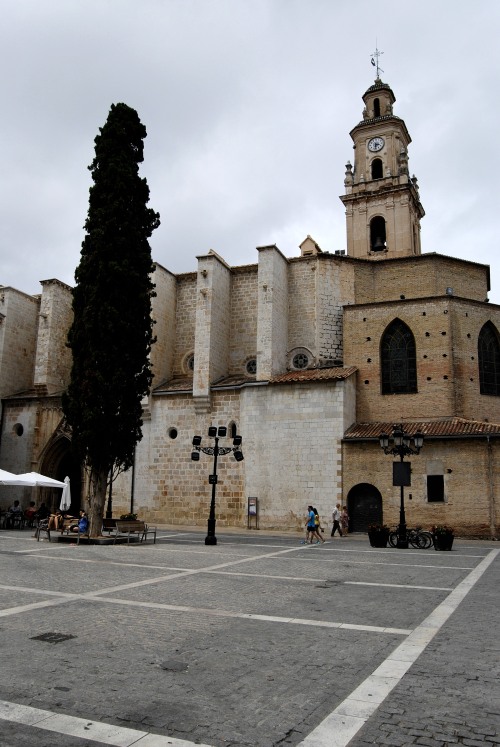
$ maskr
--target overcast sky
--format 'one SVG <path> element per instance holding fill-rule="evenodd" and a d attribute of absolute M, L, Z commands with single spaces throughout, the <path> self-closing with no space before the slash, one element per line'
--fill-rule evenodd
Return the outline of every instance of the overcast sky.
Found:
<path fill-rule="evenodd" d="M 95 138 L 113 103 L 123 102 L 136 109 L 148 132 L 141 172 L 150 186 L 150 206 L 161 214 L 161 225 L 151 239 L 153 259 L 175 273 L 196 270 L 196 256 L 214 248 L 231 266 L 257 262 L 256 246 L 275 243 L 286 256 L 299 256 L 298 246 L 309 233 L 326 252 L 345 248 L 345 220 L 342 202 L 345 162 L 354 159 L 349 131 L 362 119 L 362 95 L 376 77 L 369 58 L 378 45 L 383 79 L 396 93 L 395 114 L 404 119 L 411 136 L 409 168 L 418 178 L 425 215 L 422 221 L 422 251 L 447 254 L 491 265 L 491 302 L 500 303 L 500 266 L 498 224 L 499 123 L 500 119 L 499 72 L 500 3 L 496 0 L 421 0 L 417 3 L 364 0 L 1 0 L 0 44 L 3 150 L 0 172 L 0 283 L 33 294 L 41 292 L 40 280 L 57 278 L 72 286 L 83 239 Z"/>

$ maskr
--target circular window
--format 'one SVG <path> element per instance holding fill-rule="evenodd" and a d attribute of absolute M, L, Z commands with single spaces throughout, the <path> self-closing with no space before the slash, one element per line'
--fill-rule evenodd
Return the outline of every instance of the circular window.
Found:
<path fill-rule="evenodd" d="M 294 368 L 299 369 L 303 369 L 308 367 L 309 361 L 309 357 L 304 353 L 297 353 L 293 358 L 292 362 Z"/>
<path fill-rule="evenodd" d="M 18 436 L 22 436 L 24 432 L 24 428 L 22 424 L 20 423 L 16 423 L 13 427 L 13 433 Z"/>
<path fill-rule="evenodd" d="M 178 435 L 178 432 L 176 428 L 170 428 L 168 432 L 169 437 L 172 439 L 176 439 Z"/>
<path fill-rule="evenodd" d="M 256 359 L 250 359 L 246 364 L 246 372 L 251 375 L 252 375 L 256 374 L 257 368 L 257 364 Z"/>

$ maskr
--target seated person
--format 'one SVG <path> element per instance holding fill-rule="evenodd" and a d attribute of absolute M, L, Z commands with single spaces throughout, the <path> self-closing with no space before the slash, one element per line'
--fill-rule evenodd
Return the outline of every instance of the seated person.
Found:
<path fill-rule="evenodd" d="M 50 516 L 50 512 L 45 503 L 46 502 L 42 502 L 42 503 L 38 509 L 35 514 L 35 518 L 39 521 L 45 520 L 46 519 Z"/>
<path fill-rule="evenodd" d="M 48 525 L 49 529 L 57 530 L 62 530 L 63 528 L 65 518 L 73 518 L 63 514 L 58 508 L 54 514 L 50 514 Z"/>
<path fill-rule="evenodd" d="M 35 502 L 31 501 L 28 508 L 24 512 L 24 517 L 28 526 L 32 527 L 35 520 L 36 509 Z"/>
<path fill-rule="evenodd" d="M 35 503 L 34 501 L 30 501 L 29 507 L 25 510 L 24 515 L 27 520 L 32 520 L 36 513 L 36 508 Z"/>
<path fill-rule="evenodd" d="M 20 526 L 23 514 L 23 511 L 20 505 L 19 500 L 15 500 L 13 504 L 9 507 L 6 518 L 6 528 L 13 528 L 14 524 L 18 522 Z"/>
<path fill-rule="evenodd" d="M 71 531 L 73 532 L 82 534 L 87 533 L 89 526 L 88 517 L 87 519 L 86 513 L 82 508 L 80 511 L 80 517 L 77 524 L 71 527 Z"/>

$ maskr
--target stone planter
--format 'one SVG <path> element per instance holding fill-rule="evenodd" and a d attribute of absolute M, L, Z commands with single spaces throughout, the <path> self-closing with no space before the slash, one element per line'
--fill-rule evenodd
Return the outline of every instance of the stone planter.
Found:
<path fill-rule="evenodd" d="M 373 530 L 368 532 L 368 536 L 369 540 L 371 546 L 377 548 L 383 548 L 387 547 L 388 540 L 389 536 L 389 530 Z"/>
<path fill-rule="evenodd" d="M 454 535 L 450 533 L 444 534 L 433 534 L 433 539 L 434 549 L 438 551 L 450 551 L 452 548 L 454 537 Z"/>

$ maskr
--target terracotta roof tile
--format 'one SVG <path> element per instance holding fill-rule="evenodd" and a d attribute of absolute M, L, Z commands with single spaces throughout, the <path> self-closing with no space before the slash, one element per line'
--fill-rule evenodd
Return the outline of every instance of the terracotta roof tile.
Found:
<path fill-rule="evenodd" d="M 270 384 L 293 383 L 312 381 L 343 380 L 348 378 L 356 372 L 357 368 L 353 366 L 349 367 L 339 367 L 296 370 L 292 371 L 272 377 L 269 381 Z"/>
<path fill-rule="evenodd" d="M 153 394 L 166 392 L 187 391 L 192 392 L 193 385 L 193 381 L 192 377 L 177 377 L 179 378 L 174 378 L 168 381 L 164 381 L 153 389 Z"/>
<path fill-rule="evenodd" d="M 192 392 L 193 386 L 193 377 L 178 377 L 167 381 L 162 382 L 161 384 L 154 388 L 153 393 L 156 394 L 182 392 Z M 229 376 L 212 383 L 210 388 L 215 389 L 223 387 L 238 387 L 246 384 L 255 382 L 255 378 L 242 375 Z"/>
<path fill-rule="evenodd" d="M 500 425 L 487 422 L 468 420 L 460 418 L 450 418 L 441 420 L 415 421 L 402 423 L 404 429 L 411 437 L 418 431 L 428 438 L 483 437 L 489 435 L 500 437 Z M 374 423 L 356 423 L 347 430 L 344 435 L 344 440 L 371 440 L 378 439 L 381 433 L 390 434 L 394 428 L 395 422 L 376 422 Z"/>
<path fill-rule="evenodd" d="M 225 377 L 217 382 L 213 382 L 211 386 L 212 389 L 216 389 L 220 387 L 229 387 L 233 386 L 237 387 L 246 384 L 251 383 L 255 383 L 255 377 L 251 377 L 240 374 L 241 375 L 236 375 Z"/>
<path fill-rule="evenodd" d="M 357 367 L 339 367 L 290 371 L 271 378 L 269 381 L 256 381 L 255 377 L 246 376 L 242 374 L 229 376 L 211 384 L 211 389 L 230 387 L 237 388 L 249 384 L 256 384 L 260 385 L 269 384 L 296 383 L 315 381 L 324 381 L 343 380 L 348 378 L 355 373 Z M 157 394 L 181 392 L 192 392 L 193 382 L 192 377 L 179 377 L 163 382 L 154 388 L 153 394 Z"/>

